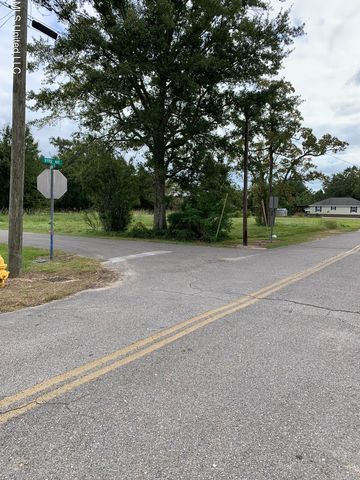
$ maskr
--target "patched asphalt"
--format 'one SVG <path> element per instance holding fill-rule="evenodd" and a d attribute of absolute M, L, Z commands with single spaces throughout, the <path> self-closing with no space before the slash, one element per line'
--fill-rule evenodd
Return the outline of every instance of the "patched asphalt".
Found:
<path fill-rule="evenodd" d="M 251 306 L 231 314 L 152 353 L 101 377 L 0 426 L 0 479 L 177 479 L 301 480 L 360 479 L 359 429 L 360 291 L 360 253 L 355 253 L 298 282 L 288 286 Z M 0 364 L 0 397 L 5 397 L 127 345 L 171 325 L 225 304 L 360 244 L 360 233 L 356 232 L 296 246 L 266 251 L 57 236 L 57 248 L 108 259 L 162 250 L 172 253 L 134 258 L 116 264 L 122 281 L 110 289 L 89 291 L 51 304 L 0 316 L 1 353 Z M 46 247 L 47 236 L 26 233 L 26 243 Z"/>

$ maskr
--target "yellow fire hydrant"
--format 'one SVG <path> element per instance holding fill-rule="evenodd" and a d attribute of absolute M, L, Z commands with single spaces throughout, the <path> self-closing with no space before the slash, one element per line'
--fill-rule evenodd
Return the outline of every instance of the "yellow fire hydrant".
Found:
<path fill-rule="evenodd" d="M 7 279 L 9 275 L 9 273 L 6 269 L 7 267 L 7 263 L 6 265 L 2 256 L 0 256 L 0 288 L 6 287 L 5 286 L 5 282 Z"/>

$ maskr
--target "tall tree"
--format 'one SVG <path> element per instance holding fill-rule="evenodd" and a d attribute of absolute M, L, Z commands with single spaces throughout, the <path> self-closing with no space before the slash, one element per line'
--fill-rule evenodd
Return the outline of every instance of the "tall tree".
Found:
<path fill-rule="evenodd" d="M 278 80 L 265 80 L 259 83 L 261 103 L 261 107 L 255 120 L 253 141 L 251 147 L 249 168 L 251 173 L 253 182 L 257 186 L 252 188 L 252 200 L 257 199 L 256 213 L 258 222 L 264 224 L 267 218 L 270 224 L 273 220 L 272 216 L 273 212 L 270 208 L 269 199 L 273 194 L 273 180 L 277 157 L 279 152 L 284 150 L 301 126 L 302 118 L 298 108 L 301 102 L 300 98 L 295 93 L 293 86 L 283 79 Z M 266 213 L 266 204 L 268 208 Z"/>
<path fill-rule="evenodd" d="M 272 160 L 268 150 L 269 143 L 265 135 L 254 151 L 251 161 L 251 167 L 254 182 L 257 186 L 253 192 L 258 201 L 257 212 L 258 221 L 262 221 L 263 214 L 260 201 L 265 201 L 270 182 L 276 184 L 276 190 L 279 197 L 288 198 L 291 192 L 295 192 L 293 187 L 318 179 L 324 179 L 324 174 L 317 169 L 313 159 L 327 154 L 342 151 L 347 147 L 347 143 L 327 133 L 318 139 L 311 129 L 298 126 L 290 120 L 289 128 L 284 130 L 271 129 L 271 143 L 274 147 Z M 292 188 L 289 188 L 288 182 L 292 182 Z M 272 168 L 269 167 L 272 162 Z"/>
<path fill-rule="evenodd" d="M 84 138 L 74 134 L 73 139 L 52 138 L 51 143 L 57 150 L 57 155 L 63 162 L 62 173 L 68 178 L 68 189 L 65 195 L 57 201 L 58 208 L 68 210 L 80 210 L 89 208 L 92 204 L 89 192 L 85 189 L 82 181 L 87 164 L 91 161 L 93 156 L 97 155 L 98 151 L 102 152 L 105 148 L 100 142 L 96 142 L 89 138 Z"/>
<path fill-rule="evenodd" d="M 154 229 L 166 228 L 165 187 L 167 179 L 187 168 L 192 161 L 194 151 L 206 150 L 208 143 L 219 131 L 225 120 L 226 91 L 256 80 L 260 77 L 277 73 L 293 39 L 303 29 L 291 26 L 288 11 L 283 11 L 273 18 L 268 3 L 258 0 L 90 0 L 90 8 L 83 8 L 80 3 L 70 0 L 41 0 L 42 4 L 55 11 L 68 30 L 53 47 L 42 41 L 35 42 L 31 49 L 36 66 L 45 65 L 46 81 L 52 87 L 44 87 L 38 94 L 32 93 L 36 109 L 50 109 L 52 118 L 62 114 L 78 118 L 85 127 L 106 137 L 119 147 L 126 149 L 144 149 L 148 167 L 153 171 L 155 183 Z"/>
<path fill-rule="evenodd" d="M 328 133 L 318 139 L 311 128 L 302 127 L 297 133 L 282 150 L 278 152 L 280 158 L 277 174 L 280 179 L 285 182 L 293 178 L 300 178 L 304 181 L 311 181 L 320 177 L 315 164 L 312 159 L 323 156 L 329 153 L 337 153 L 345 150 L 349 144 Z"/>
<path fill-rule="evenodd" d="M 288 142 L 295 134 L 301 126 L 302 117 L 298 108 L 301 102 L 300 97 L 296 95 L 293 87 L 290 83 L 283 80 L 275 80 L 277 81 L 263 82 L 268 91 L 266 105 L 262 117 L 260 121 L 262 141 L 267 151 L 269 167 L 268 168 L 268 199 L 273 196 L 273 179 L 276 155 Z M 268 210 L 267 214 L 270 224 L 273 224 L 273 211 L 270 207 L 270 203 L 265 201 L 266 197 L 263 199 L 268 206 Z"/>
<path fill-rule="evenodd" d="M 38 193 L 36 186 L 36 181 L 37 175 L 42 171 L 42 165 L 40 159 L 38 145 L 33 136 L 28 126 L 25 128 L 25 167 L 24 190 L 24 209 L 32 209 L 42 206 L 44 203 L 43 197 Z M 0 133 L 0 176 L 2 183 L 0 190 L 0 208 L 7 209 L 9 205 L 10 164 L 11 154 L 11 129 L 8 125 Z"/>
<path fill-rule="evenodd" d="M 241 159 L 239 162 L 240 167 L 243 171 L 243 220 L 242 224 L 243 232 L 243 245 L 248 246 L 248 227 L 247 223 L 248 211 L 248 190 L 249 172 L 254 168 L 249 164 L 251 143 L 258 133 L 262 115 L 268 101 L 269 95 L 269 89 L 264 89 L 259 85 L 255 88 L 239 92 L 233 95 L 233 104 L 235 107 L 231 114 L 231 118 L 234 128 L 230 135 L 233 139 L 230 151 L 232 155 L 238 158 L 239 154 Z"/>
<path fill-rule="evenodd" d="M 342 172 L 334 174 L 330 177 L 325 178 L 324 183 L 324 193 L 326 197 L 352 197 L 360 201 L 360 168 L 356 166 L 352 166 L 347 168 Z"/>

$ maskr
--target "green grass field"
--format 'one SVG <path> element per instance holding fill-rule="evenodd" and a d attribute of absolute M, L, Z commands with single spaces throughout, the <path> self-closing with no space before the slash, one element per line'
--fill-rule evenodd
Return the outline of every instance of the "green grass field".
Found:
<path fill-rule="evenodd" d="M 269 235 L 268 231 L 266 227 L 256 225 L 255 218 L 249 217 L 249 238 L 250 244 L 260 245 L 273 247 L 303 242 L 329 235 L 343 233 L 358 230 L 360 229 L 360 219 L 350 219 L 344 218 L 328 219 L 301 217 L 285 217 L 277 218 L 274 232 L 278 238 L 270 245 L 268 241 Z M 109 236 L 101 230 L 92 230 L 86 222 L 82 213 L 55 213 L 55 230 L 56 234 L 99 236 Z M 24 230 L 29 232 L 42 233 L 49 233 L 49 214 L 45 212 L 36 214 L 24 214 Z M 232 228 L 229 239 L 220 243 L 231 245 L 240 244 L 242 240 L 242 219 L 238 218 L 234 218 Z M 132 224 L 137 222 L 141 222 L 150 228 L 152 224 L 152 215 L 146 212 L 134 212 Z M 8 225 L 8 217 L 4 214 L 0 214 L 0 229 L 6 229 Z"/>
<path fill-rule="evenodd" d="M 23 250 L 23 270 L 20 276 L 16 278 L 9 277 L 5 283 L 5 288 L 0 288 L 0 313 L 8 312 L 62 298 L 85 289 L 107 285 L 114 277 L 114 273 L 104 268 L 98 260 L 68 254 L 56 251 L 54 261 L 43 263 L 35 262 L 39 257 L 48 259 L 49 250 L 26 247 Z M 0 254 L 8 264 L 7 245 L 0 243 Z"/>
<path fill-rule="evenodd" d="M 335 218 L 337 219 L 322 218 L 298 217 L 293 217 L 281 217 L 276 219 L 276 224 L 274 228 L 274 233 L 277 237 L 272 244 L 267 246 L 273 247 L 305 242 L 323 237 L 325 236 L 355 231 L 360 229 L 360 219 Z M 250 243 L 261 242 L 269 239 L 269 234 L 266 227 L 256 225 L 255 218 L 249 218 L 249 235 Z M 242 220 L 236 217 L 233 221 L 233 227 L 230 236 L 230 243 L 238 243 L 242 236 Z"/>
<path fill-rule="evenodd" d="M 28 271 L 31 267 L 33 265 L 33 261 L 42 256 L 46 257 L 49 255 L 49 251 L 44 249 L 35 248 L 29 247 L 25 247 L 23 250 L 23 270 Z M 0 254 L 4 259 L 6 264 L 8 260 L 8 253 L 6 244 L 0 244 Z"/>

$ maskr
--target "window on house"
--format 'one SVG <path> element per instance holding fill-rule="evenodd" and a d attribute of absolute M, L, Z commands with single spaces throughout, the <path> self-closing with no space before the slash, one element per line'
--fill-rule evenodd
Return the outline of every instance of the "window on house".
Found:
<path fill-rule="evenodd" d="M 357 213 L 358 207 L 350 207 L 350 213 Z"/>
<path fill-rule="evenodd" d="M 331 211 L 336 211 L 336 206 L 331 206 Z"/>
<path fill-rule="evenodd" d="M 315 212 L 321 212 L 322 211 L 322 207 L 320 206 L 315 206 Z"/>

